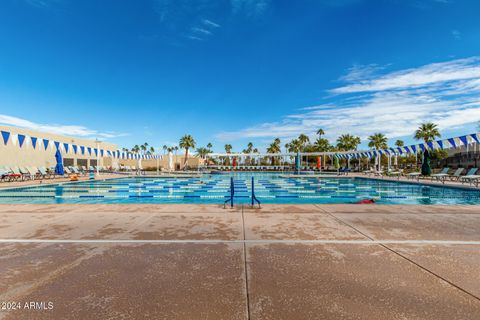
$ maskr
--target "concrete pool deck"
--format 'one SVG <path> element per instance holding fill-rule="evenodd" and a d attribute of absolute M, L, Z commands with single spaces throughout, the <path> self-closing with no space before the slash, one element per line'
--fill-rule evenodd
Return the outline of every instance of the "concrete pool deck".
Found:
<path fill-rule="evenodd" d="M 465 205 L 443 206 L 387 205 L 265 205 L 261 210 L 239 205 L 231 210 L 215 205 L 0 205 L 0 301 L 24 302 L 52 302 L 52 310 L 0 310 L 0 319 L 450 319 L 480 319 L 480 206 Z"/>

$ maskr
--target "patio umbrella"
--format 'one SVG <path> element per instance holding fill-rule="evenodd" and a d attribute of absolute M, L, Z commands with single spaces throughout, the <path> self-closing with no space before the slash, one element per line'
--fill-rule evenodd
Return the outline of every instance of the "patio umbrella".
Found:
<path fill-rule="evenodd" d="M 422 175 L 426 176 L 430 176 L 431 174 L 430 160 L 430 156 L 428 151 L 429 150 L 425 149 L 423 159 L 422 167 L 421 171 Z"/>
<path fill-rule="evenodd" d="M 295 157 L 295 165 L 296 171 L 300 171 L 300 167 L 301 165 L 300 160 L 301 162 L 300 158 L 300 154 L 298 151 L 297 154 Z"/>
<path fill-rule="evenodd" d="M 59 175 L 64 175 L 64 170 L 62 156 L 59 150 L 57 149 L 55 156 L 56 162 L 55 173 Z"/>

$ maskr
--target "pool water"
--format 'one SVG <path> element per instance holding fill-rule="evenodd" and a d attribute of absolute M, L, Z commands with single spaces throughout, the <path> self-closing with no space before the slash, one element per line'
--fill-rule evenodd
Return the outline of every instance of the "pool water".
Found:
<path fill-rule="evenodd" d="M 235 173 L 231 175 L 205 175 L 193 178 L 151 178 L 131 177 L 108 180 L 100 180 L 50 185 L 43 185 L 11 189 L 0 190 L 0 203 L 60 204 L 65 203 L 101 203 L 122 204 L 137 203 L 222 204 L 230 195 L 230 178 L 233 177 L 235 188 L 234 204 L 251 204 L 251 180 L 254 176 L 255 196 L 264 204 L 310 204 L 355 203 L 363 199 L 375 199 L 377 203 L 390 204 L 480 204 L 480 191 L 439 186 L 429 186 L 400 182 L 361 178 L 339 177 L 318 177 L 290 178 L 282 177 L 278 174 L 258 173 Z"/>

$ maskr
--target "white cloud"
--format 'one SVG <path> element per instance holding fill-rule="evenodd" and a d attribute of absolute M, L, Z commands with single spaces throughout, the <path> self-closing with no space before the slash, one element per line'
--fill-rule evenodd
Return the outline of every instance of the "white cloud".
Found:
<path fill-rule="evenodd" d="M 212 21 L 207 19 L 203 19 L 202 22 L 207 26 L 216 28 L 220 27 L 220 25 Z"/>
<path fill-rule="evenodd" d="M 356 83 L 341 87 L 332 90 L 333 93 L 341 94 L 346 93 L 369 92 L 397 89 L 406 89 L 424 86 L 431 84 L 452 81 L 480 78 L 480 57 L 474 57 L 472 58 L 455 60 L 447 62 L 429 64 L 415 69 L 409 69 L 392 73 L 378 78 L 372 79 L 362 80 Z"/>
<path fill-rule="evenodd" d="M 186 37 L 190 39 L 199 41 L 203 41 L 205 39 L 192 35 L 187 35 Z"/>
<path fill-rule="evenodd" d="M 259 16 L 264 13 L 270 4 L 270 0 L 231 0 L 232 12 L 236 14 L 241 13 L 247 16 L 252 17 Z"/>
<path fill-rule="evenodd" d="M 480 59 L 475 57 L 467 59 L 460 59 L 442 63 L 429 64 L 418 68 L 394 72 L 382 75 L 374 75 L 372 71 L 378 72 L 377 66 L 357 67 L 350 69 L 347 76 L 342 77 L 342 81 L 349 81 L 347 85 L 333 90 L 336 94 L 334 102 L 300 109 L 298 113 L 287 115 L 280 121 L 261 124 L 233 132 L 221 132 L 216 137 L 222 140 L 232 140 L 246 138 L 272 138 L 277 137 L 289 139 L 303 133 L 313 135 L 319 127 L 327 132 L 327 138 L 334 140 L 341 134 L 348 133 L 360 136 L 364 140 L 373 133 L 381 132 L 391 139 L 399 137 L 411 136 L 420 123 L 430 121 L 437 123 L 441 130 L 457 128 L 480 121 Z"/>
<path fill-rule="evenodd" d="M 453 30 L 452 29 L 451 34 L 456 40 L 460 40 L 462 35 L 460 31 L 456 30 Z"/>
<path fill-rule="evenodd" d="M 71 136 L 82 137 L 116 138 L 114 137 L 118 137 L 125 136 L 128 135 L 124 133 L 104 132 L 100 132 L 96 130 L 90 129 L 83 126 L 75 125 L 40 124 L 28 120 L 6 115 L 0 114 L 0 124 L 12 126 L 55 134 Z"/>
<path fill-rule="evenodd" d="M 192 30 L 193 31 L 196 33 L 202 34 L 205 35 L 211 35 L 212 33 L 211 31 L 201 28 L 197 27 L 193 27 Z"/>

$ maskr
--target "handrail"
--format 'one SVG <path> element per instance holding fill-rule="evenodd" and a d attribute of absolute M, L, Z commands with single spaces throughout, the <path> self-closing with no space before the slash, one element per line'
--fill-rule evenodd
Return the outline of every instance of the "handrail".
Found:
<path fill-rule="evenodd" d="M 224 204 L 224 208 L 226 207 L 226 203 L 230 201 L 231 208 L 233 208 L 233 202 L 235 190 L 234 185 L 234 181 L 233 177 L 231 177 L 230 190 L 230 197 L 225 200 Z"/>
<path fill-rule="evenodd" d="M 255 200 L 258 204 L 260 209 L 261 205 L 261 204 L 257 197 L 255 196 L 254 187 L 254 178 L 253 175 L 251 180 L 252 182 L 251 186 L 252 192 L 252 197 L 251 195 L 252 201 L 252 207 L 254 206 Z"/>

